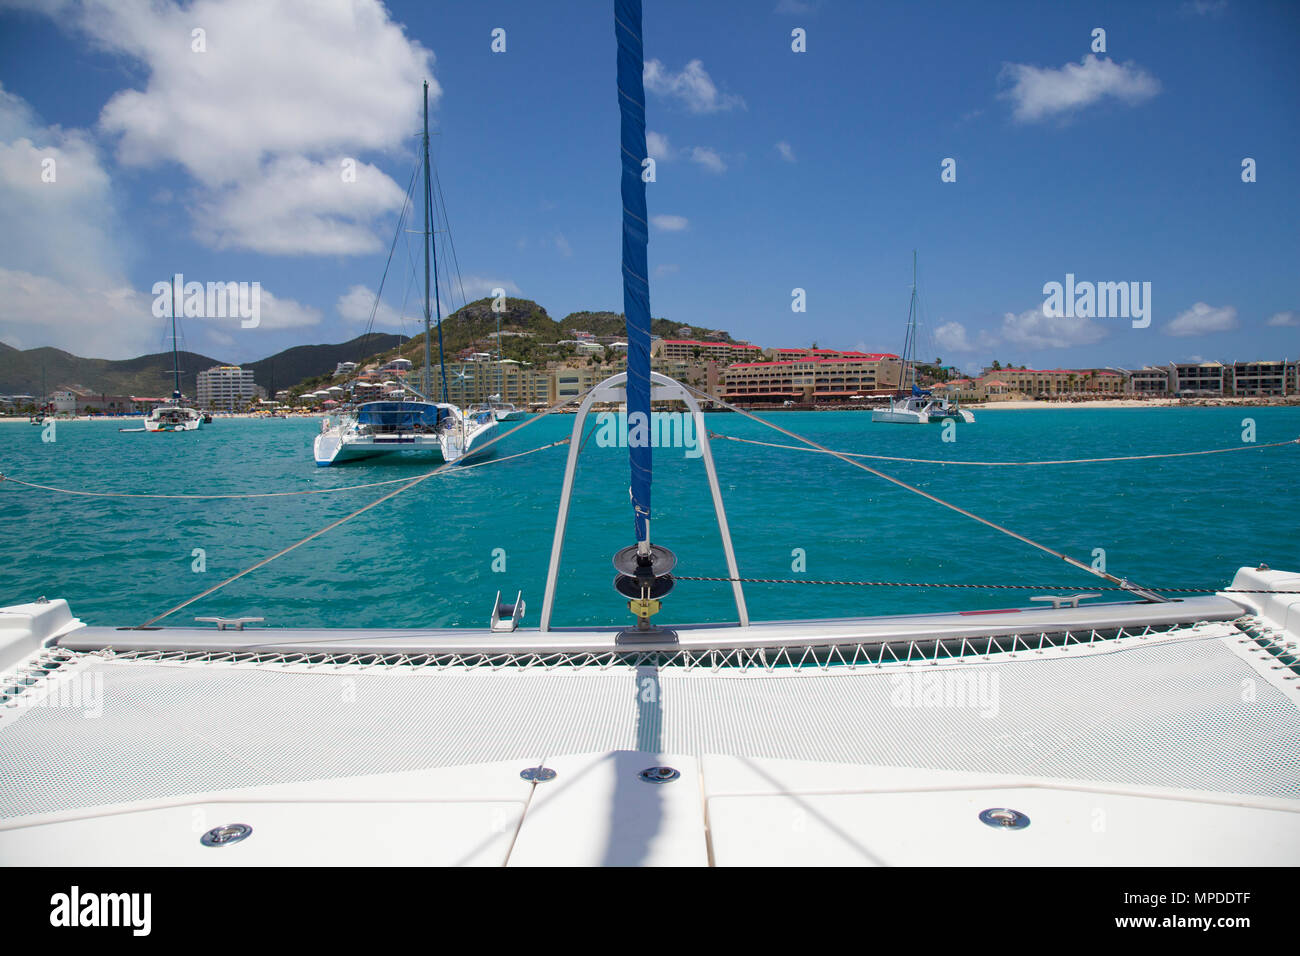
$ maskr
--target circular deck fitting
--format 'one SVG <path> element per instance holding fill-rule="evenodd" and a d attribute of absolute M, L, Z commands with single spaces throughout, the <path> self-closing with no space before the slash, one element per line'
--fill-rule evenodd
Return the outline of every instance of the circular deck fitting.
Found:
<path fill-rule="evenodd" d="M 677 780 L 680 776 L 680 772 L 673 768 L 665 766 L 658 766 L 645 769 L 638 774 L 639 778 L 645 782 L 655 784 L 663 784 Z"/>
<path fill-rule="evenodd" d="M 203 834 L 201 838 L 201 844 L 210 847 L 220 847 L 230 845 L 241 841 L 251 835 L 253 827 L 242 823 L 233 823 L 214 828 Z"/>
<path fill-rule="evenodd" d="M 979 819 L 988 826 L 998 829 L 1015 830 L 1022 829 L 1028 826 L 1031 821 L 1026 814 L 1012 809 L 1004 808 L 989 808 L 979 813 Z"/>
<path fill-rule="evenodd" d="M 672 571 L 676 564 L 676 557 L 673 552 L 659 545 L 651 544 L 651 567 L 655 577 L 660 577 Z M 614 568 L 622 574 L 635 575 L 637 568 L 637 546 L 633 545 L 622 549 L 616 553 L 613 559 Z"/>
<path fill-rule="evenodd" d="M 540 766 L 527 768 L 520 772 L 520 778 L 533 782 L 546 782 L 552 780 L 557 776 L 557 772 L 550 768 Z"/>
<path fill-rule="evenodd" d="M 624 596 L 633 599 L 639 599 L 641 595 L 640 587 L 635 577 L 619 573 L 615 577 L 613 583 L 616 590 Z M 673 590 L 675 586 L 675 580 L 670 574 L 655 578 L 650 588 L 649 598 L 656 600 L 663 597 Z"/>

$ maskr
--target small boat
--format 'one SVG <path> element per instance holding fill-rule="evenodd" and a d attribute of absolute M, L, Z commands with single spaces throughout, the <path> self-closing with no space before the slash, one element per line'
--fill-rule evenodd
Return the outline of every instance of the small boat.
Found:
<path fill-rule="evenodd" d="M 489 402 L 470 405 L 467 412 L 474 413 L 487 412 L 491 413 L 497 422 L 507 422 L 520 421 L 526 419 L 530 413 L 520 409 L 512 403 L 500 401 L 500 395 L 493 395 Z"/>
<path fill-rule="evenodd" d="M 957 400 L 933 395 L 930 391 L 919 388 L 916 382 L 916 319 L 917 309 L 916 254 L 914 250 L 914 275 L 900 381 L 901 393 L 890 399 L 889 407 L 873 410 L 872 421 L 886 423 L 929 424 L 952 420 L 973 424 L 975 420 L 971 412 L 961 409 Z M 911 373 L 910 394 L 907 390 L 909 370 Z"/>
<path fill-rule="evenodd" d="M 172 395 L 168 402 L 151 410 L 144 420 L 144 431 L 154 433 L 188 431 L 196 430 L 206 421 L 211 420 L 195 409 L 184 404 L 181 388 L 176 328 L 176 319 L 179 302 L 178 277 L 174 276 L 172 282 L 172 308 L 171 325 L 173 352 L 173 367 L 174 385 Z M 135 431 L 135 429 L 119 429 L 119 431 Z"/>
<path fill-rule="evenodd" d="M 144 430 L 150 432 L 196 431 L 203 422 L 203 417 L 195 409 L 175 404 L 166 404 L 154 408 L 144 420 Z"/>
<path fill-rule="evenodd" d="M 315 438 L 313 448 L 316 465 L 325 467 L 345 461 L 391 454 L 418 454 L 448 463 L 455 463 L 478 455 L 475 445 L 480 446 L 496 433 L 497 422 L 490 411 L 468 413 L 449 403 L 404 400 L 368 402 L 360 405 L 354 414 L 340 416 L 339 420 L 323 419 L 320 434 Z"/>

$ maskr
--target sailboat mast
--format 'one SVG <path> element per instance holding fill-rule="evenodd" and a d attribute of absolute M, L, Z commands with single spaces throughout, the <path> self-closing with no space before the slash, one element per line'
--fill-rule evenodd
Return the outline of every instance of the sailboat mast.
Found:
<path fill-rule="evenodd" d="M 422 140 L 424 187 L 424 279 L 425 285 L 424 310 L 425 326 L 424 349 L 424 361 L 422 383 L 422 393 L 426 401 L 430 395 L 431 383 L 431 325 L 430 302 L 430 246 L 432 241 L 430 179 L 429 139 L 428 126 L 428 83 L 426 79 L 423 88 L 423 136 Z"/>
<path fill-rule="evenodd" d="M 174 382 L 173 399 L 178 402 L 181 398 L 180 377 L 177 342 L 177 311 L 178 297 L 177 293 L 178 277 L 174 274 L 172 284 L 172 317 L 173 364 Z"/>

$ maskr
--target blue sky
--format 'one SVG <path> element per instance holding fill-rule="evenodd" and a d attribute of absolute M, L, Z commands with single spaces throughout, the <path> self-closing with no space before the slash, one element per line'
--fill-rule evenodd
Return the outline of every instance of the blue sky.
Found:
<path fill-rule="evenodd" d="M 998 360 L 1037 367 L 1123 365 L 1201 358 L 1229 360 L 1300 355 L 1300 63 L 1300 5 L 1288 2 L 1003 3 L 647 2 L 648 115 L 658 176 L 649 188 L 653 314 L 722 329 L 760 344 L 901 350 L 914 249 L 919 249 L 924 351 L 967 369 Z M 466 291 L 472 299 L 497 286 L 538 301 L 557 319 L 576 309 L 621 309 L 619 171 L 612 3 L 337 2 L 0 0 L 0 340 L 22 347 L 53 344 L 79 354 L 119 358 L 164 347 L 167 332 L 151 311 L 153 284 L 180 270 L 189 280 L 261 282 L 264 321 L 251 330 L 230 319 L 188 319 L 185 345 L 222 359 L 251 360 L 297 343 L 340 341 L 363 332 L 416 155 L 420 80 L 434 80 L 434 149 Z M 1151 282 L 1152 325 L 1138 330 L 1127 319 L 1043 317 L 1044 283 L 1078 280 Z M 389 278 L 379 328 L 412 333 L 419 310 L 405 240 Z M 1241 182 L 1242 158 L 1256 160 L 1257 181 Z M 806 290 L 807 312 L 791 312 L 792 289 Z M 41 181 L 41 160 L 54 157 L 58 180 Z M 940 182 L 941 162 L 956 159 L 956 182 Z M 357 181 L 342 183 L 342 160 L 357 162 Z M 793 29 L 806 30 L 806 52 L 791 51 Z M 493 29 L 505 29 L 506 52 L 491 51 Z M 1106 52 L 1092 53 L 1095 27 L 1105 29 Z M 204 29 L 205 51 L 194 51 L 192 29 Z"/>

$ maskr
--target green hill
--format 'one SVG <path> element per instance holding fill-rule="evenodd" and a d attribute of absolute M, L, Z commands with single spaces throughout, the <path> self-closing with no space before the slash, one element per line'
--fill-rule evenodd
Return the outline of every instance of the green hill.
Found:
<path fill-rule="evenodd" d="M 151 354 L 124 360 L 109 360 L 79 357 L 51 346 L 22 350 L 0 343 L 0 393 L 42 395 L 43 389 L 50 392 L 65 386 L 77 386 L 94 393 L 146 396 L 169 396 L 173 386 L 171 352 Z M 261 360 L 243 365 L 254 370 L 256 383 L 272 393 L 314 375 L 332 372 L 339 361 L 355 361 L 376 351 L 395 347 L 401 340 L 399 336 L 388 334 L 373 334 L 337 344 L 297 346 Z M 182 350 L 178 355 L 182 389 L 189 396 L 194 396 L 197 373 L 213 366 L 234 363 Z"/>

